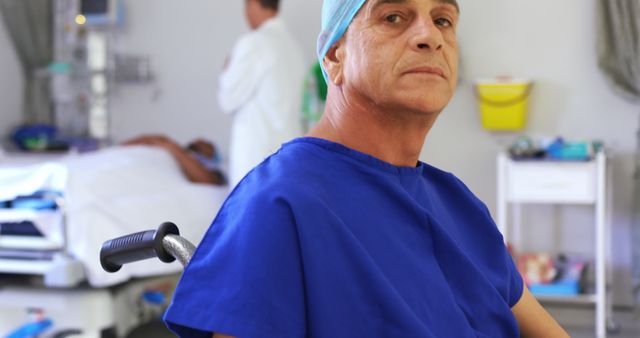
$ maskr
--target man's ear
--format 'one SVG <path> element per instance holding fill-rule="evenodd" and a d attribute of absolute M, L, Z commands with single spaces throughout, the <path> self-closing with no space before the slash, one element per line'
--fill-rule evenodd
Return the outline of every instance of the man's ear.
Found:
<path fill-rule="evenodd" d="M 323 64 L 324 68 L 327 73 L 328 77 L 335 85 L 340 86 L 343 81 L 343 75 L 345 58 L 344 45 L 344 37 L 334 44 L 328 51 L 323 60 Z"/>

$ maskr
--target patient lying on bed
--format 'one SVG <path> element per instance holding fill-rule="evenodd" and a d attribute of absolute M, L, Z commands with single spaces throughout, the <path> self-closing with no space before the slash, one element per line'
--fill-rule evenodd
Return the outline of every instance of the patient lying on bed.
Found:
<path fill-rule="evenodd" d="M 226 184 L 226 178 L 219 169 L 215 160 L 217 157 L 215 146 L 211 143 L 202 139 L 197 139 L 188 144 L 185 149 L 171 139 L 163 135 L 144 135 L 125 142 L 124 145 L 143 145 L 159 147 L 169 152 L 179 165 L 185 175 L 191 182 L 218 185 L 222 185 Z"/>
<path fill-rule="evenodd" d="M 166 221 L 172 221 L 180 227 L 181 235 L 197 244 L 229 192 L 227 186 L 195 183 L 185 175 L 185 171 L 172 154 L 158 147 L 138 146 L 121 146 L 83 154 L 72 154 L 56 161 L 27 166 L 5 162 L 0 165 L 0 201 L 6 201 L 18 196 L 29 195 L 41 190 L 58 191 L 65 197 L 66 221 L 69 254 L 83 263 L 89 284 L 94 287 L 112 286 L 134 277 L 145 277 L 182 271 L 178 263 L 167 265 L 152 260 L 124 267 L 120 274 L 108 274 L 101 269 L 99 259 L 99 249 L 103 241 L 130 233 L 151 229 Z M 55 238 L 58 228 L 38 227 L 47 238 Z M 216 183 L 212 180 L 206 183 Z"/>

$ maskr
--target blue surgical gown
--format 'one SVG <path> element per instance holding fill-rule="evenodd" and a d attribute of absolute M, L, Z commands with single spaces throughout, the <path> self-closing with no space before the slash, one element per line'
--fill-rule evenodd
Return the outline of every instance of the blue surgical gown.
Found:
<path fill-rule="evenodd" d="M 170 328 L 182 337 L 211 337 L 211 331 L 241 337 L 324 338 L 395 337 L 412 338 L 519 337 L 518 328 L 511 310 L 523 293 L 523 283 L 504 245 L 503 240 L 485 205 L 455 176 L 421 162 L 415 167 L 398 167 L 336 143 L 316 138 L 301 138 L 290 142 L 247 175 L 231 194 L 207 232 L 183 275 L 165 319 Z"/>

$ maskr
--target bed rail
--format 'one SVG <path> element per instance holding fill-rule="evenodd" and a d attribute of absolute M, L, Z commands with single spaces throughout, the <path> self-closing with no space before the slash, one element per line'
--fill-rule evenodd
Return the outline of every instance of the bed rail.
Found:
<path fill-rule="evenodd" d="M 157 257 L 163 262 L 170 263 L 177 259 L 184 267 L 188 264 L 195 250 L 195 246 L 187 240 L 179 236 L 179 229 L 174 223 L 166 222 L 159 226 L 157 230 L 144 231 L 109 240 L 103 243 L 100 253 L 100 259 L 102 267 L 105 271 L 113 273 L 119 271 L 123 265 L 129 263 Z"/>

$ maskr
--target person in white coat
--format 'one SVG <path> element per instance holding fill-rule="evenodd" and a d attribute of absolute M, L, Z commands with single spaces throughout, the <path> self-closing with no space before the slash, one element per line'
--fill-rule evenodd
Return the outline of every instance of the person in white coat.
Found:
<path fill-rule="evenodd" d="M 246 17 L 252 31 L 241 37 L 236 44 L 220 78 L 219 103 L 223 111 L 234 114 L 231 132 L 229 182 L 233 188 L 251 169 L 279 148 L 281 144 L 302 134 L 302 126 L 300 109 L 305 69 L 305 65 L 301 50 L 279 15 L 279 0 L 246 0 Z"/>

